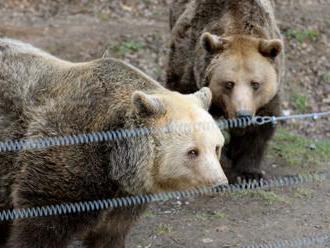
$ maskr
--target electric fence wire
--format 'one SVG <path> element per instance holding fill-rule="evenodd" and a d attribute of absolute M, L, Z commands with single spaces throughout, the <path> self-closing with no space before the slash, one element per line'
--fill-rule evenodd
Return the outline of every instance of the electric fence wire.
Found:
<path fill-rule="evenodd" d="M 46 137 L 27 139 L 15 140 L 11 140 L 0 142 L 0 152 L 5 152 L 25 150 L 42 149 L 57 146 L 62 146 L 75 145 L 107 141 L 113 141 L 149 135 L 154 132 L 182 132 L 188 130 L 189 128 L 186 124 L 177 125 L 167 125 L 161 128 L 147 128 L 125 129 L 113 130 L 96 132 L 92 133 L 67 135 L 54 137 Z M 276 124 L 280 121 L 284 121 L 296 119 L 306 119 L 311 118 L 316 120 L 322 117 L 330 116 L 330 112 L 323 112 L 321 113 L 316 113 L 287 116 L 258 116 L 251 118 L 245 118 L 226 120 L 219 120 L 217 123 L 220 129 L 243 128 L 253 125 L 257 125 Z M 206 128 L 211 127 L 209 123 L 199 123 L 200 126 Z"/>
<path fill-rule="evenodd" d="M 264 180 L 243 181 L 243 183 L 226 185 L 221 185 L 214 187 L 204 187 L 196 188 L 184 191 L 168 192 L 154 194 L 131 196 L 119 198 L 108 199 L 71 203 L 66 203 L 54 205 L 36 207 L 21 209 L 13 209 L 0 211 L 0 222 L 9 221 L 20 219 L 38 217 L 54 216 L 70 214 L 76 214 L 117 208 L 128 207 L 156 202 L 163 202 L 171 200 L 176 200 L 184 198 L 195 197 L 206 195 L 213 195 L 221 193 L 251 190 L 265 190 L 283 187 L 291 187 L 307 183 L 319 182 L 323 181 L 330 180 L 330 171 L 322 172 L 304 175 L 286 176 L 277 177 L 272 179 Z"/>

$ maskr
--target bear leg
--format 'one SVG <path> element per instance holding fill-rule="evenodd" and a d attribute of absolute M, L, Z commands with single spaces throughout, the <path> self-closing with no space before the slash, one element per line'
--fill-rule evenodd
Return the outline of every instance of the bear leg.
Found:
<path fill-rule="evenodd" d="M 6 243 L 9 237 L 10 231 L 10 225 L 12 225 L 8 222 L 3 222 L 1 223 L 0 224 L 0 248 Z M 2 211 L 1 208 L 0 211 Z"/>
<path fill-rule="evenodd" d="M 11 230 L 11 234 L 8 243 L 8 248 L 21 248 L 25 247 L 34 248 L 40 248 L 44 247 L 51 248 L 66 247 L 72 239 L 77 233 L 82 232 L 87 228 L 90 228 L 90 222 L 89 224 L 91 218 L 73 214 L 72 216 L 59 216 L 36 218 L 29 218 L 16 220 L 13 225 Z"/>
<path fill-rule="evenodd" d="M 271 139 L 274 133 L 275 129 L 274 125 L 268 124 L 270 125 L 259 126 L 253 127 L 247 130 L 243 136 L 236 136 L 233 134 L 230 141 L 228 151 L 229 157 L 232 163 L 232 167 L 229 172 L 228 177 L 230 182 L 236 182 L 238 177 L 239 178 L 247 180 L 260 179 L 264 176 L 261 169 L 261 164 L 263 156 L 267 146 L 268 141 Z"/>
<path fill-rule="evenodd" d="M 125 248 L 125 245 L 126 233 L 116 234 L 110 234 L 106 232 L 93 232 L 88 235 L 84 241 L 84 247 L 93 248 L 104 248 L 108 247 L 119 248 Z"/>
<path fill-rule="evenodd" d="M 104 248 L 108 247 L 119 248 L 125 248 L 125 240 L 128 233 L 131 227 L 138 218 L 142 213 L 147 206 L 142 205 L 138 206 L 114 209 L 110 211 L 105 211 L 102 218 L 101 218 L 97 227 L 92 231 L 88 233 L 84 239 L 84 246 L 91 248 Z"/>

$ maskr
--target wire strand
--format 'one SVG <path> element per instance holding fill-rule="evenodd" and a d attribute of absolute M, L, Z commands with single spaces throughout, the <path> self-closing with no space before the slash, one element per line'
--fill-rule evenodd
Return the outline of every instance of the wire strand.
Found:
<path fill-rule="evenodd" d="M 66 203 L 54 205 L 36 207 L 21 209 L 16 209 L 4 210 L 0 212 L 0 222 L 26 218 L 40 217 L 91 212 L 111 208 L 127 207 L 156 202 L 162 202 L 176 199 L 201 196 L 206 195 L 211 195 L 228 192 L 233 192 L 251 190 L 266 190 L 274 188 L 296 186 L 302 184 L 330 180 L 330 171 L 324 172 L 311 174 L 279 177 L 272 179 L 255 181 L 243 181 L 243 183 L 227 185 L 223 185 L 209 188 L 205 187 L 195 188 L 185 191 L 167 192 L 155 194 L 141 195 L 118 198 L 96 200 L 72 203 Z"/>
<path fill-rule="evenodd" d="M 25 150 L 43 149 L 56 146 L 65 146 L 101 142 L 108 141 L 106 142 L 149 135 L 155 132 L 162 132 L 166 133 L 173 132 L 183 132 L 189 130 L 189 126 L 186 124 L 172 125 L 174 124 L 158 128 L 147 128 L 125 129 L 104 131 L 89 133 L 76 134 L 60 136 L 35 138 L 30 139 L 12 140 L 0 142 L 0 152 L 7 152 Z M 299 115 L 285 116 L 276 117 L 274 116 L 258 116 L 251 118 L 220 120 L 217 123 L 220 129 L 245 128 L 252 125 L 257 125 L 276 124 L 280 121 L 285 121 L 295 119 L 301 119 L 312 118 L 316 120 L 322 117 L 330 116 L 330 112 L 324 112 L 320 113 L 315 113 Z M 202 128 L 206 128 L 211 127 L 211 123 L 199 123 L 198 125 Z"/>

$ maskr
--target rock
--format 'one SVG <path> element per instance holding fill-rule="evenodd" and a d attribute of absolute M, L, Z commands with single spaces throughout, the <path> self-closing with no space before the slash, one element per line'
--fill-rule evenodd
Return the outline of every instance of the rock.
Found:
<path fill-rule="evenodd" d="M 209 244 L 214 242 L 214 240 L 209 238 L 206 238 L 202 239 L 202 242 L 205 244 Z"/>
<path fill-rule="evenodd" d="M 311 150 L 316 150 L 316 148 L 317 148 L 315 144 L 312 144 L 308 145 L 308 148 Z"/>

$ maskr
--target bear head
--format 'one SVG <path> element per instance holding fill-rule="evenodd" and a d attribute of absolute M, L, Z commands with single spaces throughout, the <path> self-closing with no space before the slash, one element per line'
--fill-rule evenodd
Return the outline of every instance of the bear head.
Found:
<path fill-rule="evenodd" d="M 278 72 L 276 65 L 276 60 L 283 49 L 283 45 L 282 41 L 277 39 L 269 40 L 247 36 L 238 35 L 234 36 L 222 37 L 208 33 L 204 33 L 201 37 L 201 47 L 203 48 L 205 56 L 210 57 L 209 64 L 206 66 L 203 84 L 211 89 L 213 96 L 213 105 L 216 109 L 220 109 L 226 118 L 252 117 L 263 107 L 272 100 L 278 92 L 279 88 Z"/>
<path fill-rule="evenodd" d="M 154 160 L 150 168 L 144 172 L 146 178 L 151 179 L 146 186 L 148 192 L 156 192 L 187 189 L 192 187 L 203 186 L 209 186 L 223 184 L 227 184 L 227 179 L 219 162 L 222 148 L 224 144 L 224 138 L 218 126 L 211 116 L 207 111 L 211 103 L 211 93 L 209 89 L 204 87 L 199 91 L 194 94 L 188 95 L 184 95 L 166 90 L 153 93 L 147 93 L 140 91 L 136 91 L 132 96 L 132 101 L 135 111 L 139 117 L 143 119 L 144 125 L 155 130 L 151 133 L 154 145 Z"/>

